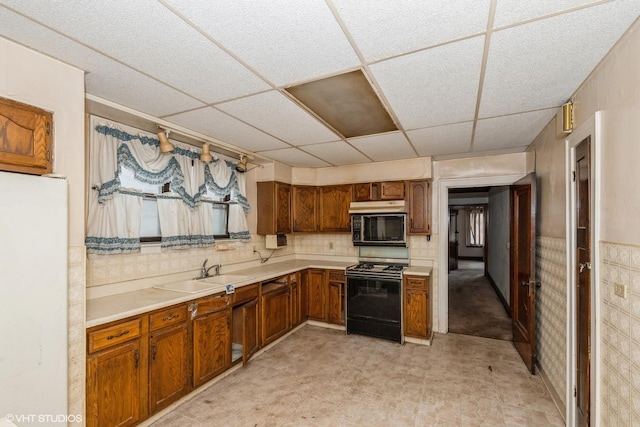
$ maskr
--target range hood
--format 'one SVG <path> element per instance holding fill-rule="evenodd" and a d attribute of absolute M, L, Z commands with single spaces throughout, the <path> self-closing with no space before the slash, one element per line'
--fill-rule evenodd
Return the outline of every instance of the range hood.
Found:
<path fill-rule="evenodd" d="M 406 204 L 404 200 L 391 200 L 389 201 L 377 201 L 355 202 L 350 202 L 349 214 L 382 213 L 407 213 Z"/>

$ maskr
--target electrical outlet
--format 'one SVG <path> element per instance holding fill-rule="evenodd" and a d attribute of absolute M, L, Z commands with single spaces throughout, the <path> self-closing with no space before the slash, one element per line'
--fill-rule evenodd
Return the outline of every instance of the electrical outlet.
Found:
<path fill-rule="evenodd" d="M 614 291 L 615 295 L 619 296 L 626 299 L 627 297 L 627 287 L 626 285 L 618 284 L 614 284 Z"/>

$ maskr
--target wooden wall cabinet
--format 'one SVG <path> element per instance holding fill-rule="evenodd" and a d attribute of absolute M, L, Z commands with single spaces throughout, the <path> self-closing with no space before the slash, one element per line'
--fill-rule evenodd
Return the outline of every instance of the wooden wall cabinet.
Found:
<path fill-rule="evenodd" d="M 262 342 L 262 346 L 266 346 L 289 331 L 291 327 L 290 308 L 290 291 L 288 281 L 288 275 L 280 278 L 268 281 L 262 284 L 261 297 L 261 326 L 262 332 L 261 336 Z"/>
<path fill-rule="evenodd" d="M 405 200 L 405 185 L 404 181 L 389 181 L 385 182 L 380 182 L 380 200 Z"/>
<path fill-rule="evenodd" d="M 404 281 L 404 335 L 406 336 L 424 339 L 428 339 L 431 333 L 430 290 L 430 277 L 405 275 L 403 279 Z"/>
<path fill-rule="evenodd" d="M 257 198 L 258 210 L 257 233 L 263 235 L 281 233 L 289 233 L 292 231 L 291 208 L 291 185 L 275 181 L 257 182 Z"/>
<path fill-rule="evenodd" d="M 292 186 L 292 206 L 293 232 L 315 232 L 318 228 L 318 217 L 317 213 L 318 207 L 318 188 L 313 186 Z"/>
<path fill-rule="evenodd" d="M 229 303 L 229 297 L 224 294 L 218 294 L 196 300 L 191 306 L 191 311 L 196 313 L 192 321 L 193 331 L 193 387 L 198 387 L 224 371 L 231 366 L 231 309 Z"/>
<path fill-rule="evenodd" d="M 420 234 L 431 235 L 431 180 L 420 180 L 418 181 L 408 181 L 407 201 L 408 207 L 408 234 Z"/>
<path fill-rule="evenodd" d="M 337 232 L 350 231 L 350 216 L 348 212 L 352 197 L 352 184 L 346 185 L 324 186 L 319 187 L 319 231 L 330 231 Z"/>
<path fill-rule="evenodd" d="M 107 426 L 127 426 L 132 425 L 139 421 L 141 414 L 141 372 L 144 368 L 141 364 L 141 345 L 142 323 L 140 317 L 88 331 L 87 386 L 86 398 L 87 402 L 86 425 L 90 427 Z"/>
<path fill-rule="evenodd" d="M 354 202 L 369 201 L 375 200 L 373 192 L 374 187 L 374 183 L 359 183 L 353 184 L 353 197 L 352 199 Z"/>
<path fill-rule="evenodd" d="M 149 386 L 149 412 L 154 413 L 167 406 L 189 392 L 189 354 L 187 304 L 176 306 L 153 313 L 149 317 L 149 374 L 148 378 Z"/>
<path fill-rule="evenodd" d="M 52 172 L 52 142 L 53 126 L 52 113 L 43 110 L 38 108 L 6 99 L 0 97 L 0 170 L 40 175 Z"/>

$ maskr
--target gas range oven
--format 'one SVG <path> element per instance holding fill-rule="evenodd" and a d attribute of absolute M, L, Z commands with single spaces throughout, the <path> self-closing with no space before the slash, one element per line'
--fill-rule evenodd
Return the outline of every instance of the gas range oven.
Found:
<path fill-rule="evenodd" d="M 346 328 L 348 334 L 358 334 L 387 339 L 397 342 L 403 342 L 402 323 L 402 272 L 408 266 L 408 262 L 398 262 L 398 260 L 361 260 L 360 263 L 346 269 L 347 289 L 347 315 Z"/>

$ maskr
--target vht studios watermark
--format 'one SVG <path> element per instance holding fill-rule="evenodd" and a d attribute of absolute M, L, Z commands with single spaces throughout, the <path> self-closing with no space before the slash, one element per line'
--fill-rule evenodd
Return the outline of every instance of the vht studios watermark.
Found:
<path fill-rule="evenodd" d="M 78 414 L 7 414 L 5 418 L 10 422 L 23 423 L 81 423 L 83 420 L 82 415 Z"/>

